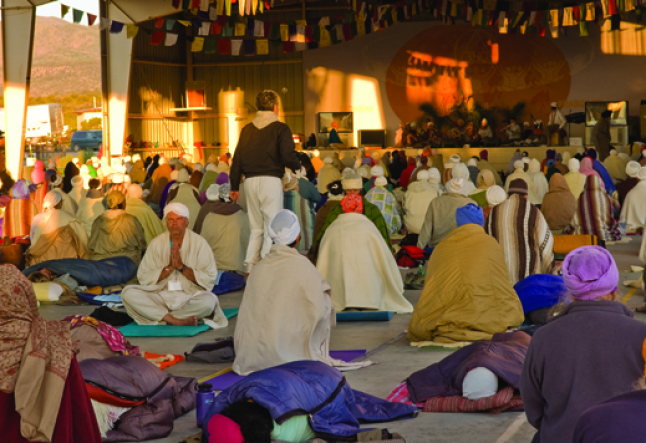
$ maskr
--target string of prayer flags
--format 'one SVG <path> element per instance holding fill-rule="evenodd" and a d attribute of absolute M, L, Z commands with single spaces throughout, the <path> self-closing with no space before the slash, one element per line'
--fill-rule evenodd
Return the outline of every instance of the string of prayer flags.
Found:
<path fill-rule="evenodd" d="M 79 24 L 81 21 L 83 17 L 84 13 L 84 11 L 75 9 L 73 9 L 73 21 L 75 24 Z"/>

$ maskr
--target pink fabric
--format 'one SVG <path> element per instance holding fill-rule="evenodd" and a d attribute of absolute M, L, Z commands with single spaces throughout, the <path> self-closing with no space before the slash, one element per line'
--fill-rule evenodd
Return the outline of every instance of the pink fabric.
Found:
<path fill-rule="evenodd" d="M 215 414 L 209 421 L 208 425 L 209 443 L 245 443 L 239 425 L 229 418 L 219 414 Z"/>
<path fill-rule="evenodd" d="M 579 172 L 587 176 L 594 175 L 599 178 L 600 182 L 605 190 L 605 186 L 601 177 L 593 168 L 593 162 L 589 157 L 585 157 L 580 163 L 580 168 Z"/>
<path fill-rule="evenodd" d="M 122 333 L 114 327 L 108 324 L 95 319 L 93 317 L 80 315 L 67 316 L 63 321 L 70 321 L 70 329 L 83 325 L 88 325 L 94 327 L 105 340 L 112 351 L 119 352 L 125 355 L 130 355 L 141 356 L 139 347 L 133 346 L 130 342 L 126 340 Z"/>
<path fill-rule="evenodd" d="M 403 382 L 395 388 L 387 397 L 386 400 L 390 402 L 401 403 L 412 405 L 413 404 L 409 397 L 408 387 L 406 382 Z M 421 402 L 414 405 L 418 408 L 423 408 L 426 402 Z"/>
<path fill-rule="evenodd" d="M 32 183 L 37 184 L 43 183 L 45 180 L 45 173 L 46 175 L 44 163 L 39 160 L 35 162 L 33 171 L 31 173 L 31 179 Z"/>
<path fill-rule="evenodd" d="M 563 279 L 566 287 L 571 294 L 576 298 L 580 300 L 592 300 L 606 295 L 617 289 L 617 285 L 619 278 L 619 273 L 616 264 L 611 254 L 603 248 L 598 246 L 584 246 L 573 251 L 567 255 L 562 265 Z"/>

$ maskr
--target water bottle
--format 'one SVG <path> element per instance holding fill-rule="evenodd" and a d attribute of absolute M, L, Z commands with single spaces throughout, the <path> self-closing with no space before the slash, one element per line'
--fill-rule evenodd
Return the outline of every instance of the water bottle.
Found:
<path fill-rule="evenodd" d="M 197 426 L 201 427 L 205 416 L 214 400 L 215 394 L 212 389 L 212 385 L 208 383 L 203 383 L 198 386 L 198 390 L 196 394 L 196 412 Z"/>

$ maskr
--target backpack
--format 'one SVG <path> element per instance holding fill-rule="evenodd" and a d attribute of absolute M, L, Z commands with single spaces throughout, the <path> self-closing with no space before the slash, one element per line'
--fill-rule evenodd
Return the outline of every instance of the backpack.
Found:
<path fill-rule="evenodd" d="M 397 252 L 396 256 L 397 266 L 404 268 L 412 268 L 417 266 L 420 261 L 424 259 L 424 251 L 416 246 L 404 246 Z"/>

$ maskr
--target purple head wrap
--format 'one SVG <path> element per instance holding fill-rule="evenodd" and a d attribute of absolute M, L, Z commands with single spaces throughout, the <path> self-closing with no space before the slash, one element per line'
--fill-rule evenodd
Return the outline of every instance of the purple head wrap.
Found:
<path fill-rule="evenodd" d="M 14 185 L 11 190 L 11 197 L 15 199 L 30 199 L 30 193 L 29 186 L 25 180 L 22 179 L 17 181 Z"/>
<path fill-rule="evenodd" d="M 564 283 L 566 287 L 575 299 L 582 300 L 592 300 L 606 295 L 616 290 L 619 277 L 619 273 L 615 262 L 611 254 L 606 250 L 598 246 L 586 246 L 577 249 L 569 253 L 564 260 L 562 267 Z"/>
<path fill-rule="evenodd" d="M 220 173 L 217 177 L 216 182 L 217 185 L 222 185 L 226 183 L 229 183 L 229 178 L 228 174 L 224 173 Z"/>
<path fill-rule="evenodd" d="M 549 148 L 546 152 L 546 159 L 555 159 L 556 155 L 556 150 L 550 149 Z"/>

